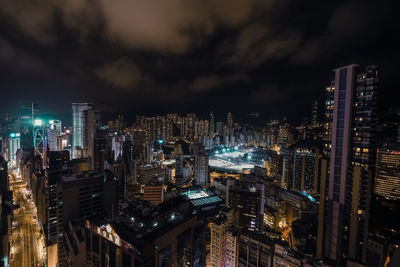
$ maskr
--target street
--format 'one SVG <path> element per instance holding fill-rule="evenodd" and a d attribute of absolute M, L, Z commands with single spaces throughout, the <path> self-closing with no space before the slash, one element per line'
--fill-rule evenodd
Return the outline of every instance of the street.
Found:
<path fill-rule="evenodd" d="M 20 205 L 20 208 L 14 210 L 12 222 L 11 260 L 9 266 L 44 266 L 45 258 L 44 237 L 40 232 L 40 228 L 37 221 L 37 217 L 36 209 L 31 198 L 29 197 L 29 193 L 26 186 L 26 182 L 19 178 L 18 178 L 16 173 L 10 171 L 10 186 L 13 191 L 13 200 Z"/>

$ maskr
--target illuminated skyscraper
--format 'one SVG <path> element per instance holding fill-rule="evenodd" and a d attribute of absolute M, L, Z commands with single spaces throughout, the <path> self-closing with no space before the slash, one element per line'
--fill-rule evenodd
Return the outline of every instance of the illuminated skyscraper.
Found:
<path fill-rule="evenodd" d="M 386 146 L 378 149 L 377 156 L 377 174 L 375 182 L 375 193 L 386 198 L 386 199 L 399 200 L 400 198 L 400 148 L 397 144 L 397 146 Z"/>
<path fill-rule="evenodd" d="M 344 266 L 347 259 L 362 263 L 366 262 L 366 246 L 368 238 L 369 209 L 371 186 L 375 172 L 376 149 L 374 140 L 375 134 L 376 110 L 378 86 L 379 82 L 377 66 L 368 66 L 364 73 L 359 70 L 357 65 L 349 65 L 334 70 L 335 74 L 335 84 L 333 109 L 332 132 L 329 170 L 329 179 L 327 183 L 328 200 L 325 206 L 324 222 L 319 221 L 324 233 L 323 243 L 319 243 L 325 257 L 329 259 L 333 266 Z"/>
<path fill-rule="evenodd" d="M 294 153 L 293 181 L 292 189 L 297 191 L 306 192 L 310 194 L 316 193 L 318 190 L 318 167 L 319 159 L 318 161 L 319 152 L 318 148 L 305 148 L 297 148 Z"/>
<path fill-rule="evenodd" d="M 84 134 L 84 111 L 88 110 L 93 108 L 93 104 L 87 103 L 72 103 L 72 115 L 73 133 L 72 131 L 73 136 L 72 145 L 73 145 L 72 154 L 72 158 L 77 158 L 78 156 L 78 151 L 82 151 L 84 142 L 83 138 Z"/>
<path fill-rule="evenodd" d="M 47 130 L 48 142 L 48 146 L 51 151 L 55 151 L 58 150 L 58 143 L 57 141 L 59 136 L 61 136 L 62 132 L 62 128 L 61 121 L 59 120 L 50 120 L 49 124 L 49 128 Z"/>
<path fill-rule="evenodd" d="M 236 243 L 237 243 L 236 238 L 232 236 L 232 232 L 228 231 L 229 227 L 232 223 L 233 210 L 225 208 L 216 216 L 213 219 L 208 225 L 210 232 L 211 239 L 210 242 L 210 251 L 207 266 L 217 267 L 222 266 L 231 267 L 235 266 L 235 260 L 237 252 Z M 228 235 L 230 237 L 228 241 Z"/>
<path fill-rule="evenodd" d="M 16 160 L 16 153 L 19 148 L 20 150 L 20 134 L 18 133 L 11 133 L 9 136 L 8 140 L 7 149 L 8 149 L 7 160 L 14 161 Z"/>

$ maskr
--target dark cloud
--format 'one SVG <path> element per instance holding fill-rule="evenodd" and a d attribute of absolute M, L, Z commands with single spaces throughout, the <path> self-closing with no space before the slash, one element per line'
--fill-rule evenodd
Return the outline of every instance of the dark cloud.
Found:
<path fill-rule="evenodd" d="M 210 90 L 217 87 L 222 84 L 222 78 L 217 75 L 211 75 L 207 76 L 201 77 L 195 79 L 189 86 L 189 90 L 195 92 L 202 92 Z"/>
<path fill-rule="evenodd" d="M 234 27 L 247 22 L 256 6 L 263 5 L 263 1 L 255 0 L 239 0 L 233 1 L 223 0 L 215 1 L 211 0 L 195 1 L 175 0 L 167 1 L 161 0 L 135 1 L 117 0 L 60 0 L 56 1 L 48 0 L 33 1 L 29 0 L 18 0 L 14 1 L 0 0 L 0 12 L 16 23 L 22 31 L 41 42 L 48 43 L 53 43 L 58 37 L 54 26 L 56 15 L 60 13 L 66 27 L 87 35 L 90 30 L 101 26 L 108 39 L 119 42 L 128 47 L 166 52 L 181 53 L 186 51 L 198 41 L 212 34 L 218 25 Z"/>
<path fill-rule="evenodd" d="M 95 75 L 101 79 L 107 82 L 112 86 L 119 89 L 128 90 L 135 90 L 137 86 L 143 78 L 143 73 L 131 60 L 127 59 L 119 59 L 119 60 L 106 64 L 99 68 L 94 71 Z"/>
<path fill-rule="evenodd" d="M 382 88 L 394 88 L 393 84 L 397 84 L 398 46 L 400 41 L 398 35 L 394 34 L 400 25 L 396 9 L 389 4 L 370 0 L 331 1 L 225 0 L 146 0 L 0 0 L 0 89 L 8 90 L 9 97 L 31 99 L 47 103 L 42 96 L 54 98 L 53 105 L 57 107 L 68 101 L 94 101 L 107 110 L 128 110 L 133 107 L 146 111 L 197 111 L 201 109 L 229 109 L 258 111 L 271 114 L 288 113 L 301 117 L 309 111 L 308 106 L 312 99 L 323 97 L 323 89 L 330 83 L 332 67 L 352 63 L 380 65 L 384 74 Z M 383 98 L 391 94 L 383 91 Z M 389 97 L 394 104 L 395 97 Z"/>
<path fill-rule="evenodd" d="M 384 32 L 381 28 L 384 24 L 386 12 L 375 12 L 378 10 L 383 10 L 387 8 L 380 5 L 377 1 L 373 2 L 355 0 L 357 1 L 350 1 L 334 9 L 329 21 L 324 29 L 322 34 L 310 38 L 305 40 L 292 59 L 292 63 L 303 63 L 308 64 L 327 59 L 342 54 L 346 54 L 349 49 L 359 49 L 378 41 L 380 33 Z"/>
<path fill-rule="evenodd" d="M 194 92 L 206 92 L 217 88 L 223 85 L 224 85 L 241 82 L 246 82 L 250 80 L 250 79 L 247 75 L 241 74 L 236 74 L 225 76 L 221 76 L 213 74 L 211 75 L 210 75 L 199 77 L 195 79 L 190 83 L 188 87 L 189 91 Z"/>
<path fill-rule="evenodd" d="M 0 37 L 0 60 L 3 64 L 8 66 L 8 68 L 14 68 L 18 71 L 27 71 L 36 73 L 44 70 L 46 67 L 40 59 L 33 55 L 15 47 L 12 44 Z"/>
<path fill-rule="evenodd" d="M 228 59 L 228 63 L 242 64 L 246 66 L 255 67 L 268 60 L 285 57 L 296 51 L 299 46 L 301 39 L 301 35 L 299 32 L 290 29 L 285 32 L 275 33 L 265 25 L 255 24 L 256 25 L 251 25 L 243 29 L 240 33 L 234 45 L 233 51 L 233 55 Z"/>

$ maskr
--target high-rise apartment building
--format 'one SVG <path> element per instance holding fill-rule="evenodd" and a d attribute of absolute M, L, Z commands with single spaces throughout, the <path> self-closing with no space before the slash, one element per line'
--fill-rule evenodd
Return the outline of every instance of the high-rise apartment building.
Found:
<path fill-rule="evenodd" d="M 320 232 L 324 232 L 323 242 L 319 242 L 320 250 L 326 258 L 330 260 L 333 266 L 343 266 L 348 259 L 356 262 L 365 263 L 366 259 L 366 246 L 368 238 L 369 209 L 371 186 L 375 173 L 376 146 L 374 141 L 376 125 L 376 109 L 379 78 L 379 73 L 376 66 L 369 66 L 362 72 L 357 65 L 349 65 L 334 70 L 335 74 L 331 139 L 331 144 L 329 168 L 329 179 L 327 183 L 327 198 L 323 218 L 320 222 Z"/>
<path fill-rule="evenodd" d="M 209 136 L 212 137 L 214 135 L 215 131 L 215 116 L 214 112 L 210 112 L 209 127 Z"/>
<path fill-rule="evenodd" d="M 209 164 L 208 156 L 205 152 L 203 148 L 198 151 L 194 157 L 194 180 L 196 184 L 196 185 L 203 186 L 207 186 L 209 182 L 209 168 L 208 164 Z"/>

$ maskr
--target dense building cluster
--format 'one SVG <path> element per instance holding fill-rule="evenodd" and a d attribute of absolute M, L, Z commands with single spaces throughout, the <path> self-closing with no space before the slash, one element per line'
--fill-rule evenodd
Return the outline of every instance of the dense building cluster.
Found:
<path fill-rule="evenodd" d="M 382 121 L 377 106 L 380 78 L 377 66 L 369 66 L 363 69 L 356 65 L 349 65 L 334 70 L 334 78 L 325 90 L 326 98 L 323 105 L 314 101 L 310 107 L 310 119 L 306 118 L 300 123 L 290 123 L 286 120 L 272 120 L 256 126 L 236 119 L 231 112 L 221 121 L 213 111 L 203 119 L 192 113 L 186 115 L 170 114 L 162 116 L 137 116 L 134 124 L 129 124 L 122 115 L 111 121 L 103 121 L 101 112 L 92 103 L 72 103 L 71 126 L 63 125 L 61 120 L 40 113 L 37 105 L 22 103 L 18 114 L 0 114 L 0 165 L 2 260 L 5 264 L 14 260 L 18 229 L 13 227 L 13 213 L 21 209 L 15 199 L 22 197 L 17 188 L 26 186 L 22 199 L 33 202 L 34 220 L 44 241 L 41 257 L 34 257 L 35 263 L 50 266 L 297 266 L 385 266 L 399 244 L 399 229 L 381 225 L 370 217 L 378 205 L 398 206 L 400 199 L 400 154 L 399 137 L 400 121 Z M 391 136 L 379 134 L 394 127 L 395 133 Z"/>

